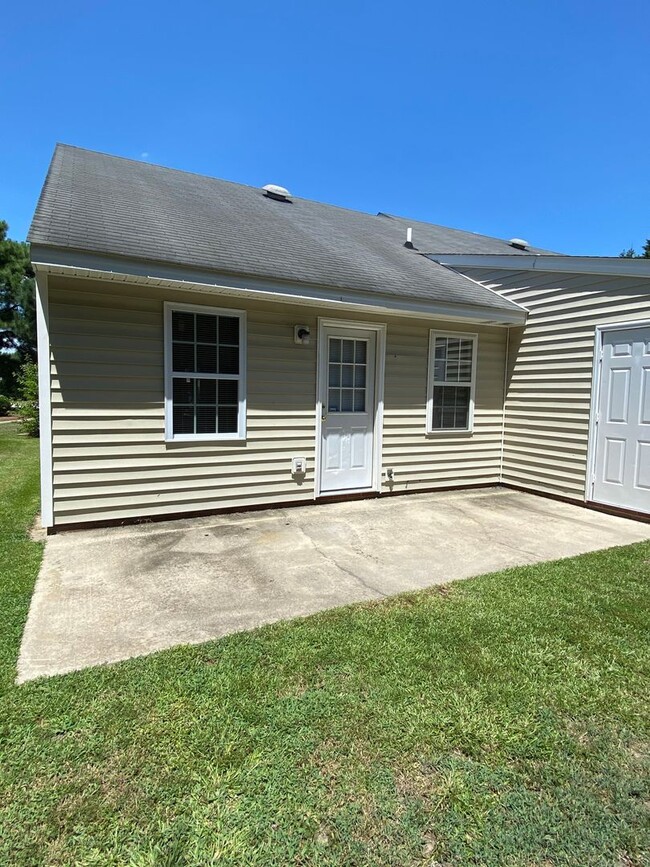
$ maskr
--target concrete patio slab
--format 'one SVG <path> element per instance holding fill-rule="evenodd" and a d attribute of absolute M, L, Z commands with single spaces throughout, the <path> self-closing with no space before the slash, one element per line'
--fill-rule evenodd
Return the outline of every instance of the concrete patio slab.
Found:
<path fill-rule="evenodd" d="M 650 539 L 649 525 L 506 489 L 493 489 L 419 495 L 217 516 L 127 527 L 65 532 L 48 539 L 23 638 L 18 668 L 18 682 L 145 654 L 183 644 L 198 643 L 257 626 L 363 600 L 374 599 L 516 565 L 527 564 Z"/>

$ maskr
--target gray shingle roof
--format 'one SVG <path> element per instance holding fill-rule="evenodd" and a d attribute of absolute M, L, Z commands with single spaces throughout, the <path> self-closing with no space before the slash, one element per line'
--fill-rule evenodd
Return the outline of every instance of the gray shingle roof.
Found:
<path fill-rule="evenodd" d="M 405 234 L 406 227 L 413 227 L 413 241 L 418 250 L 433 255 L 450 255 L 455 254 L 524 256 L 533 254 L 560 255 L 540 248 L 528 247 L 524 250 L 512 247 L 507 241 L 475 233 L 441 226 L 394 215 L 385 214 L 380 212 L 379 216 L 399 222 Z"/>
<path fill-rule="evenodd" d="M 29 234 L 31 243 L 186 266 L 191 268 L 414 299 L 506 310 L 512 310 L 515 305 L 468 279 L 403 246 L 408 224 L 414 227 L 414 242 L 421 252 L 516 253 L 504 241 L 384 215 L 372 215 L 298 198 L 289 203 L 272 200 L 256 188 L 64 145 L 57 145 Z"/>

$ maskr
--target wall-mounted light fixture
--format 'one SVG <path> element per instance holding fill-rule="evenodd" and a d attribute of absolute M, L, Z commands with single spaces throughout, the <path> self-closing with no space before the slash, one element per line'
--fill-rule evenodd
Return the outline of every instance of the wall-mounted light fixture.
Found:
<path fill-rule="evenodd" d="M 295 325 L 294 328 L 294 343 L 301 345 L 309 345 L 310 341 L 310 327 L 306 325 Z"/>

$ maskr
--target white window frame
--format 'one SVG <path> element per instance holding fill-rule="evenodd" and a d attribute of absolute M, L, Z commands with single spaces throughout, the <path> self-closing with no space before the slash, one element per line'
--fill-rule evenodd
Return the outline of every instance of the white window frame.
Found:
<path fill-rule="evenodd" d="M 429 333 L 426 420 L 426 434 L 434 436 L 463 436 L 472 435 L 474 428 L 474 416 L 478 346 L 478 333 L 447 331 L 433 329 Z M 472 341 L 472 365 L 471 380 L 469 384 L 470 390 L 470 400 L 468 418 L 468 428 L 433 428 L 433 395 L 434 385 L 467 386 L 467 383 L 450 382 L 444 383 L 434 381 L 435 343 L 437 337 L 461 338 Z"/>
<path fill-rule="evenodd" d="M 197 442 L 201 441 L 234 442 L 242 441 L 246 439 L 246 326 L 246 312 L 241 310 L 170 302 L 164 302 L 164 352 L 165 374 L 165 442 Z M 187 371 L 174 373 L 172 366 L 173 361 L 172 344 L 172 315 L 174 311 L 201 313 L 218 316 L 238 317 L 239 323 L 239 374 L 190 373 L 192 378 L 237 380 L 239 382 L 238 418 L 237 433 L 173 434 L 173 376 L 187 376 Z"/>

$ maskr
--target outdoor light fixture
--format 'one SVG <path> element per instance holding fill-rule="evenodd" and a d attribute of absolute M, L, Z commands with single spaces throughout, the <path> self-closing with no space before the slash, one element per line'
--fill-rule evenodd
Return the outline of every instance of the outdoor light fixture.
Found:
<path fill-rule="evenodd" d="M 310 327 L 305 325 L 295 325 L 294 328 L 294 343 L 302 345 L 308 345 L 310 342 Z"/>

